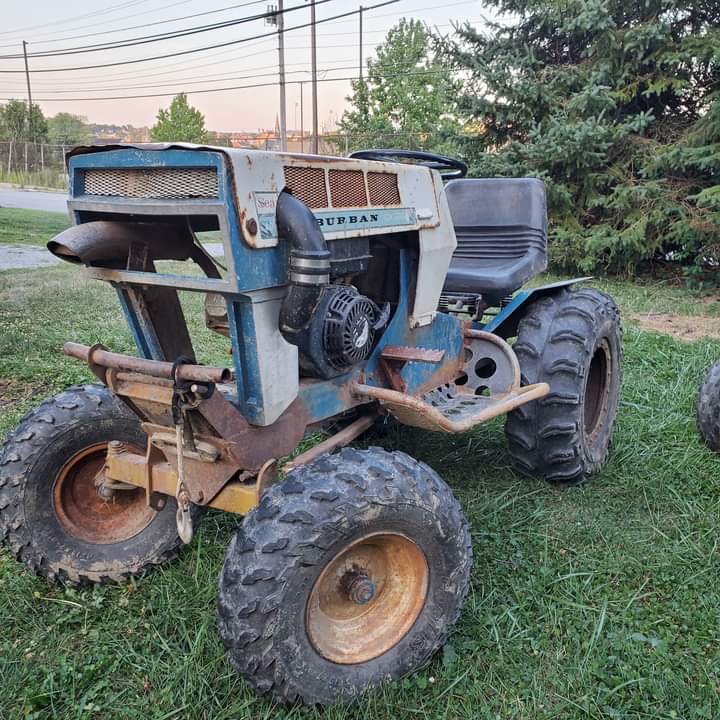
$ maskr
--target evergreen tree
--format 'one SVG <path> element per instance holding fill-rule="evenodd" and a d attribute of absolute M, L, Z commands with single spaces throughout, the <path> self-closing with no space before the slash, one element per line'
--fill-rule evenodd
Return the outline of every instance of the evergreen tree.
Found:
<path fill-rule="evenodd" d="M 204 117 L 200 111 L 190 105 L 184 92 L 174 97 L 168 109 L 160 109 L 157 116 L 157 122 L 151 129 L 151 136 L 153 140 L 163 142 L 178 142 L 205 143 L 207 135 L 204 122 Z"/>
<path fill-rule="evenodd" d="M 663 0 L 487 0 L 501 15 L 484 33 L 465 25 L 444 48 L 447 59 L 466 81 L 458 104 L 464 116 L 478 125 L 477 134 L 465 144 L 474 174 L 482 176 L 537 176 L 547 180 L 553 232 L 551 254 L 557 266 L 587 271 L 599 267 L 633 271 L 646 260 L 670 257 L 688 262 L 701 261 L 720 238 L 720 3 L 715 0 L 675 2 Z"/>
<path fill-rule="evenodd" d="M 366 78 L 352 82 L 352 94 L 348 99 L 352 107 L 345 112 L 339 124 L 341 132 L 348 137 L 348 149 L 375 147 L 395 147 L 411 149 L 428 149 L 441 147 L 457 130 L 457 125 L 450 119 L 448 111 L 455 93 L 449 69 L 437 60 L 433 51 L 431 35 L 420 21 L 402 18 L 397 25 L 390 29 L 383 43 L 376 50 L 377 59 L 369 60 Z"/>

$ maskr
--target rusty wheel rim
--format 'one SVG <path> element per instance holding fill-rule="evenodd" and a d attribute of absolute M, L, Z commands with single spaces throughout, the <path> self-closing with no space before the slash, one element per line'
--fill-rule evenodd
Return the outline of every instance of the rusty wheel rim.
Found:
<path fill-rule="evenodd" d="M 589 366 L 584 397 L 584 431 L 587 442 L 592 445 L 604 427 L 608 411 L 612 371 L 612 363 L 610 349 L 607 342 L 604 338 L 595 349 Z"/>
<path fill-rule="evenodd" d="M 98 495 L 95 484 L 96 477 L 103 469 L 108 444 L 103 442 L 90 446 L 77 453 L 66 462 L 57 475 L 53 487 L 53 505 L 57 519 L 68 534 L 93 544 L 110 544 L 126 540 L 136 535 L 149 525 L 156 513 L 146 502 L 143 488 L 116 491 L 111 499 L 105 500 Z"/>
<path fill-rule="evenodd" d="M 427 594 L 429 572 L 425 555 L 416 544 L 403 535 L 391 533 L 375 533 L 359 539 L 337 554 L 326 566 L 313 586 L 306 608 L 306 628 L 311 643 L 322 656 L 331 661 L 342 664 L 354 664 L 366 662 L 385 653 L 397 644 L 409 631 L 417 619 L 424 605 Z"/>

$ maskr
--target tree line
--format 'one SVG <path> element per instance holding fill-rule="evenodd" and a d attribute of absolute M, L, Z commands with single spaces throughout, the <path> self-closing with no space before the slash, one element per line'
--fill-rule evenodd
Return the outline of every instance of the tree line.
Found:
<path fill-rule="evenodd" d="M 611 271 L 629 274 L 670 264 L 692 278 L 716 277 L 720 256 L 720 4 L 715 0 L 684 2 L 657 0 L 485 0 L 498 17 L 481 30 L 466 24 L 443 37 L 413 20 L 403 21 L 389 32 L 370 64 L 365 79 L 353 83 L 350 105 L 341 122 L 341 131 L 357 138 L 357 146 L 390 145 L 457 154 L 469 163 L 472 175 L 480 177 L 539 177 L 546 182 L 551 223 L 551 259 L 556 269 L 577 272 Z"/>
<path fill-rule="evenodd" d="M 477 177 L 539 177 L 547 183 L 552 263 L 557 270 L 580 272 L 608 271 L 629 274 L 666 265 L 681 266 L 688 277 L 701 279 L 720 265 L 720 1 L 711 0 L 485 0 L 497 17 L 480 29 L 465 23 L 444 36 L 413 19 L 401 19 L 377 48 L 363 78 L 354 81 L 335 144 L 340 152 L 371 147 L 423 149 L 462 157 Z M 69 144 L 78 143 L 84 120 L 63 112 L 46 120 L 38 107 L 12 100 L 0 109 L 0 139 L 49 140 Z M 181 93 L 159 114 L 150 136 L 156 141 L 212 142 L 201 113 Z"/>

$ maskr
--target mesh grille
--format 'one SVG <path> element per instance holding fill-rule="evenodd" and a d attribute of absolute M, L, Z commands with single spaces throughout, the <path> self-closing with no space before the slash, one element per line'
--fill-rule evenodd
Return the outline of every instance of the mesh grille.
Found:
<path fill-rule="evenodd" d="M 367 180 L 371 206 L 400 205 L 400 198 L 396 174 L 383 172 L 367 172 Z"/>
<path fill-rule="evenodd" d="M 87 169 L 84 174 L 85 195 L 142 198 L 218 198 L 218 181 L 216 168 L 194 168 L 190 169 L 172 168 L 147 168 L 143 169 Z"/>
<path fill-rule="evenodd" d="M 286 188 L 309 208 L 324 208 L 329 206 L 325 179 L 325 172 L 323 168 L 300 167 L 286 166 L 284 170 Z"/>
<path fill-rule="evenodd" d="M 332 203 L 333 207 L 365 207 L 368 205 L 364 174 L 362 170 L 352 171 L 331 169 L 329 172 L 329 180 Z"/>

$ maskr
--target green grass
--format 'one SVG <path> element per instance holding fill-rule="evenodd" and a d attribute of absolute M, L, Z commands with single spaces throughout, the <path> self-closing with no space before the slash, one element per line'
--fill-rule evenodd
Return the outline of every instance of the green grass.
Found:
<path fill-rule="evenodd" d="M 0 244 L 43 246 L 55 235 L 68 227 L 70 223 L 67 215 L 60 213 L 9 208 L 0 208 Z"/>
<path fill-rule="evenodd" d="M 499 420 L 461 437 L 442 436 L 390 425 L 388 433 L 372 441 L 424 459 L 448 481 L 466 509 L 471 525 L 475 559 L 469 600 L 445 650 L 418 675 L 386 687 L 353 706 L 320 710 L 279 708 L 253 694 L 232 672 L 215 631 L 216 579 L 237 518 L 212 511 L 179 561 L 129 585 L 73 590 L 46 586 L 0 549 L 0 718 L 143 718 L 427 720 L 465 718 L 492 720 L 720 718 L 720 602 L 718 536 L 720 459 L 700 446 L 694 424 L 694 397 L 705 368 L 720 357 L 720 343 L 687 343 L 626 327 L 626 378 L 611 460 L 605 470 L 584 488 L 559 489 L 518 476 L 510 467 Z M 0 275 L 0 435 L 43 397 L 90 376 L 79 364 L 62 356 L 59 349 L 66 338 L 130 351 L 132 344 L 111 288 L 82 281 L 74 268 L 59 267 L 31 273 L 9 272 Z M 710 307 L 693 305 L 694 296 L 677 289 L 609 282 L 624 312 L 663 311 L 670 297 L 685 308 L 708 312 Z M 226 340 L 203 335 L 203 360 L 223 362 Z M 194 332 L 201 332 L 199 297 L 187 307 L 194 315 Z"/>
<path fill-rule="evenodd" d="M 26 171 L 20 170 L 13 170 L 9 172 L 4 168 L 0 166 L 0 182 L 10 183 L 14 185 L 43 188 L 67 189 L 67 176 L 64 169 L 57 170 L 51 169 Z"/>

